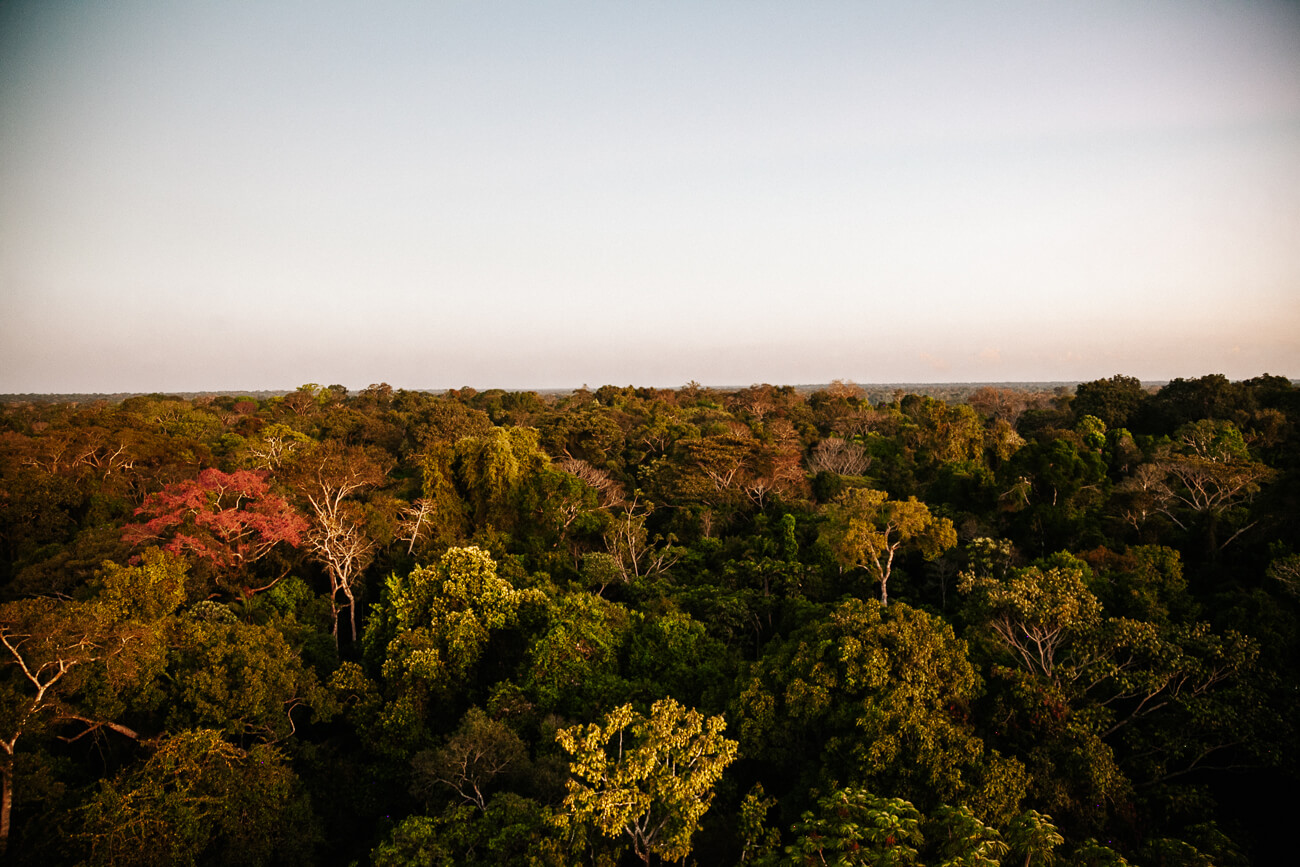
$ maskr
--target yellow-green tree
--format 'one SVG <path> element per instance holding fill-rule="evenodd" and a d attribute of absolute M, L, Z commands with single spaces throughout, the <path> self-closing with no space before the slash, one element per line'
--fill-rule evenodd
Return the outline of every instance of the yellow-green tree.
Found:
<path fill-rule="evenodd" d="M 387 583 L 394 637 L 389 643 L 383 674 L 391 679 L 408 673 L 444 688 L 467 676 L 483 652 L 492 632 L 514 625 L 521 603 L 541 604 L 542 596 L 537 590 L 517 590 L 505 579 L 497 576 L 496 565 L 489 554 L 476 547 L 449 548 L 437 566 L 418 568 L 405 577 L 391 576 Z"/>
<path fill-rule="evenodd" d="M 561 811 L 553 821 L 563 829 L 579 830 L 593 825 L 607 837 L 629 836 L 637 856 L 648 865 L 653 855 L 679 862 L 691 852 L 691 839 L 712 800 L 714 787 L 725 769 L 737 756 L 737 742 L 724 738 L 725 720 L 721 715 L 708 718 L 668 697 L 653 704 L 649 718 L 624 705 L 605 715 L 603 724 L 579 725 L 557 732 L 557 741 L 571 756 L 568 792 Z"/>
<path fill-rule="evenodd" d="M 382 673 L 391 697 L 382 714 L 388 735 L 402 742 L 419 742 L 427 711 L 439 700 L 472 683 L 475 668 L 494 635 L 516 625 L 522 605 L 544 605 L 545 595 L 534 589 L 519 590 L 497 574 L 496 565 L 488 553 L 476 547 L 450 548 L 436 565 L 417 568 L 405 576 L 392 575 L 386 582 L 386 604 L 373 614 L 364 638 L 368 651 L 382 660 Z"/>
<path fill-rule="evenodd" d="M 888 604 L 888 583 L 896 555 L 902 550 L 916 550 L 930 561 L 957 544 L 956 531 L 950 519 L 933 515 L 925 504 L 912 497 L 904 501 L 890 499 L 887 492 L 864 488 L 848 490 L 830 506 L 829 542 L 838 560 L 843 566 L 865 568 L 880 585 L 882 604 Z"/>

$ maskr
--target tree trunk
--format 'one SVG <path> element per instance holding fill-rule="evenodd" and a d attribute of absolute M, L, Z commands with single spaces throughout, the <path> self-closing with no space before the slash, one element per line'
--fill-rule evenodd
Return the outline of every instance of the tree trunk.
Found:
<path fill-rule="evenodd" d="M 0 858 L 6 854 L 10 828 L 12 801 L 12 785 L 13 763 L 12 757 L 7 757 L 0 767 L 0 786 L 3 790 L 0 794 Z"/>

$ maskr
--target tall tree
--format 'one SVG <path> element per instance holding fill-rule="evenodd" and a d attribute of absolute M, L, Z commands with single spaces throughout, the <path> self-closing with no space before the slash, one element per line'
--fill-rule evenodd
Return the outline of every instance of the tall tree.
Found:
<path fill-rule="evenodd" d="M 1149 396 L 1139 380 L 1133 377 L 1117 374 L 1109 378 L 1078 384 L 1071 405 L 1078 419 L 1088 414 L 1100 419 L 1109 428 L 1125 427 Z"/>
<path fill-rule="evenodd" d="M 13 800 L 15 758 L 20 744 L 57 731 L 73 731 L 70 740 L 105 729 L 135 740 L 137 732 L 117 721 L 124 709 L 121 701 L 161 673 L 163 654 L 157 622 L 169 616 L 184 599 L 184 564 L 173 556 L 153 550 L 135 567 L 106 569 L 98 597 L 89 601 L 43 598 L 17 600 L 0 607 L 0 751 L 0 854 L 7 847 Z"/>
<path fill-rule="evenodd" d="M 624 705 L 606 714 L 602 724 L 579 725 L 557 732 L 557 741 L 571 756 L 568 793 L 555 821 L 562 828 L 593 825 L 606 837 L 628 836 L 639 859 L 648 864 L 655 855 L 677 862 L 691 852 L 691 839 L 712 802 L 715 787 L 726 767 L 737 757 L 737 743 L 724 737 L 725 721 L 721 715 L 707 718 L 669 698 L 654 703 L 649 718 Z"/>
<path fill-rule="evenodd" d="M 987 750 L 968 719 L 967 710 L 979 695 L 980 679 L 967 656 L 967 646 L 944 621 L 900 602 L 887 608 L 876 601 L 848 598 L 823 619 L 797 630 L 786 640 L 773 642 L 753 667 L 734 706 L 745 757 L 772 762 L 789 774 L 814 776 L 820 767 L 831 778 L 910 798 L 921 805 L 940 802 L 970 805 L 986 821 L 996 822 L 1015 814 L 1025 785 L 1020 765 Z"/>
<path fill-rule="evenodd" d="M 309 862 L 316 834 L 304 796 L 286 756 L 273 746 L 257 745 L 246 751 L 223 740 L 219 732 L 201 729 L 183 731 L 151 741 L 149 759 L 105 782 L 84 808 L 82 828 L 75 836 L 88 853 L 84 864 L 142 867 L 205 864 L 247 865 Z"/>
<path fill-rule="evenodd" d="M 896 555 L 902 550 L 916 550 L 930 561 L 957 544 L 956 532 L 951 520 L 933 515 L 925 504 L 912 497 L 904 501 L 893 500 L 883 491 L 860 488 L 847 491 L 828 509 L 830 516 L 829 532 L 831 546 L 842 566 L 865 568 L 880 586 L 882 604 L 888 604 L 888 586 Z"/>
<path fill-rule="evenodd" d="M 445 689 L 464 679 L 482 656 L 492 632 L 514 625 L 523 603 L 540 604 L 543 598 L 538 590 L 519 590 L 499 575 L 490 554 L 476 547 L 448 549 L 437 565 L 417 568 L 404 577 L 392 576 L 387 581 L 388 610 L 383 614 L 392 637 L 388 642 L 384 665 L 385 677 L 395 678 L 408 673 Z"/>
<path fill-rule="evenodd" d="M 847 867 L 892 867 L 919 863 L 919 849 L 924 841 L 921 831 L 922 816 L 910 802 L 897 798 L 882 798 L 861 789 L 850 787 L 836 790 L 818 799 L 816 811 L 806 811 L 792 828 L 795 840 L 786 850 L 788 864 L 832 864 Z"/>
<path fill-rule="evenodd" d="M 1154 487 L 1157 508 L 1181 529 L 1191 529 L 1189 516 L 1201 520 L 1207 540 L 1220 550 L 1252 526 L 1253 522 L 1244 525 L 1243 507 L 1260 491 L 1262 485 L 1276 476 L 1275 471 L 1251 457 L 1240 431 L 1229 421 L 1206 419 L 1184 425 L 1178 430 L 1175 443 L 1163 449 L 1155 462 L 1155 467 L 1166 475 L 1164 481 Z M 1238 523 L 1238 527 L 1226 540 L 1218 542 L 1220 523 Z"/>
<path fill-rule="evenodd" d="M 243 470 L 229 474 L 210 467 L 194 479 L 170 484 L 161 491 L 150 495 L 135 512 L 135 516 L 144 520 L 123 527 L 123 540 L 134 545 L 162 543 L 163 550 L 190 555 L 231 573 L 237 580 L 246 581 L 252 565 L 265 557 L 278 545 L 298 548 L 309 528 L 307 521 L 280 496 L 271 490 L 266 473 Z M 241 587 L 243 592 L 249 594 L 268 589 L 282 574 L 261 588 Z"/>
<path fill-rule="evenodd" d="M 388 461 L 373 456 L 362 448 L 330 442 L 322 445 L 299 457 L 290 477 L 309 506 L 313 519 L 307 547 L 324 568 L 330 581 L 330 602 L 334 622 L 333 633 L 337 642 L 342 611 L 348 611 L 352 641 L 357 639 L 356 607 L 360 580 L 374 553 L 375 542 L 366 530 L 364 511 L 354 497 L 383 483 L 388 466 Z"/>

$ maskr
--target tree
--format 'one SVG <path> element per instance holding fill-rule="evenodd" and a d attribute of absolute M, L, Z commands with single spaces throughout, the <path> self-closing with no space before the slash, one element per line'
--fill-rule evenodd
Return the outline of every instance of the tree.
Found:
<path fill-rule="evenodd" d="M 1076 679 L 1096 662 L 1090 654 L 1103 652 L 1085 639 L 1095 633 L 1102 621 L 1100 604 L 1085 582 L 1086 565 L 1059 557 L 1051 566 L 1031 566 L 998 578 L 968 570 L 960 576 L 959 590 L 974 599 L 972 608 L 1022 668 L 1060 683 Z M 1058 670 L 1068 650 L 1071 654 L 1066 673 Z M 982 539 L 972 543 L 977 548 L 995 545 L 990 540 Z"/>
<path fill-rule="evenodd" d="M 680 506 L 693 506 L 699 515 L 703 535 L 710 536 L 714 533 L 716 518 L 721 517 L 723 523 L 744 507 L 745 497 L 742 486 L 747 476 L 747 464 L 752 458 L 754 442 L 747 429 L 742 436 L 732 433 L 695 439 L 678 440 L 669 455 L 651 462 L 646 474 L 650 489 L 658 500 Z"/>
<path fill-rule="evenodd" d="M 978 413 L 970 406 L 965 404 L 949 405 L 942 401 L 931 398 L 916 399 L 902 402 L 903 413 L 914 423 L 901 430 L 902 437 L 917 459 L 917 463 L 943 463 L 966 460 L 978 460 L 982 457 L 985 441 L 984 424 Z"/>
<path fill-rule="evenodd" d="M 920 828 L 922 816 L 912 804 L 902 799 L 875 796 L 862 789 L 850 787 L 836 790 L 818 799 L 816 811 L 805 811 L 791 830 L 797 839 L 786 850 L 789 864 L 832 864 L 847 867 L 893 867 L 897 865 L 917 864 L 923 839 Z"/>
<path fill-rule="evenodd" d="M 429 780 L 448 787 L 466 802 L 487 813 L 488 789 L 493 780 L 503 775 L 523 771 L 528 764 L 527 748 L 519 736 L 505 723 L 491 718 L 480 708 L 472 707 L 444 746 L 435 751 L 420 752 L 413 761 L 417 777 L 417 786 L 427 793 Z"/>
<path fill-rule="evenodd" d="M 318 717 L 328 718 L 333 708 L 317 677 L 274 624 L 243 623 L 229 607 L 204 599 L 177 618 L 170 632 L 169 679 L 172 684 L 169 728 L 199 727 L 219 729 L 243 744 L 250 737 L 271 743 L 283 741 L 295 733 L 307 710 L 315 711 Z"/>
<path fill-rule="evenodd" d="M 1216 532 L 1219 521 L 1240 511 L 1239 507 L 1251 500 L 1263 484 L 1277 475 L 1273 470 L 1251 458 L 1241 433 L 1231 422 L 1205 419 L 1185 425 L 1179 429 L 1176 443 L 1164 449 L 1154 465 L 1166 475 L 1163 483 L 1157 482 L 1153 489 L 1158 509 L 1183 530 L 1189 529 L 1187 513 L 1205 519 L 1210 539 L 1220 550 L 1251 527 L 1253 523 L 1241 527 L 1222 543 L 1217 543 Z"/>
<path fill-rule="evenodd" d="M 1004 486 L 1004 508 L 1016 513 L 1021 532 L 1036 537 L 1043 553 L 1076 544 L 1080 536 L 1090 529 L 1099 533 L 1089 522 L 1089 517 L 1104 501 L 1104 495 L 1108 482 L 1106 465 L 1101 452 L 1085 443 L 1082 436 L 1074 431 L 1050 430 L 1040 432 L 1027 444 L 1017 450 L 1010 460 L 1000 466 L 999 478 Z"/>
<path fill-rule="evenodd" d="M 156 625 L 184 601 L 185 564 L 169 554 L 153 550 L 146 552 L 141 565 L 127 568 L 107 564 L 97 598 L 88 601 L 42 598 L 20 600 L 0 605 L 0 643 L 3 647 L 0 698 L 0 854 L 7 847 L 13 798 L 15 759 L 19 742 L 72 726 L 80 732 L 64 738 L 71 741 L 105 729 L 135 740 L 137 732 L 116 721 L 126 709 L 122 703 L 161 673 L 164 648 Z"/>
<path fill-rule="evenodd" d="M 809 471 L 815 474 L 822 471 L 834 473 L 838 475 L 861 476 L 871 464 L 871 458 L 862 444 L 835 437 L 829 437 L 820 441 L 810 454 L 807 462 Z"/>
<path fill-rule="evenodd" d="M 88 851 L 87 865 L 188 865 L 214 863 L 237 865 L 309 861 L 315 831 L 294 773 L 282 752 L 261 744 L 245 751 L 225 741 L 216 730 L 185 730 L 151 742 L 152 753 L 142 765 L 125 770 L 111 781 L 105 781 L 83 809 L 81 831 L 76 836 Z"/>
<path fill-rule="evenodd" d="M 624 489 L 608 472 L 578 458 L 567 457 L 555 463 L 557 468 L 576 477 L 597 492 L 597 501 L 601 508 L 610 508 L 624 505 L 626 501 Z"/>
<path fill-rule="evenodd" d="M 1008 847 L 996 830 L 983 823 L 969 808 L 944 805 L 932 812 L 927 828 L 931 845 L 938 848 L 938 854 L 943 860 L 939 862 L 940 867 L 1000 867 L 1002 857 L 1008 852 Z"/>
<path fill-rule="evenodd" d="M 388 643 L 384 668 L 385 676 L 392 679 L 408 673 L 444 689 L 467 676 L 484 651 L 491 633 L 514 625 L 522 603 L 540 604 L 543 598 L 538 590 L 517 590 L 507 580 L 498 576 L 495 563 L 486 552 L 476 547 L 448 549 L 436 566 L 420 567 L 403 577 L 392 576 L 387 580 L 388 601 L 387 622 L 394 635 Z"/>
<path fill-rule="evenodd" d="M 1101 605 L 1087 583 L 1093 577 L 1087 564 L 1067 554 L 1060 554 L 1000 577 L 963 572 L 959 589 L 968 596 L 967 616 L 1016 668 L 1049 682 L 1065 698 L 1078 704 L 1086 695 L 1100 705 L 1089 717 L 1104 737 L 1170 705 L 1201 698 L 1251 665 L 1258 650 L 1253 641 L 1231 630 L 1216 636 L 1205 623 L 1163 624 L 1121 617 L 1104 617 Z"/>
<path fill-rule="evenodd" d="M 284 499 L 270 490 L 266 473 L 243 470 L 229 474 L 210 467 L 194 479 L 168 485 L 161 491 L 150 495 L 134 514 L 148 520 L 125 525 L 122 540 L 135 545 L 158 543 L 166 539 L 163 549 L 179 554 L 185 553 L 245 578 L 250 567 L 282 543 L 296 549 L 301 543 L 310 526 Z M 261 588 L 242 588 L 246 595 L 267 589 L 273 582 Z"/>
<path fill-rule="evenodd" d="M 1109 378 L 1078 384 L 1071 406 L 1078 418 L 1089 415 L 1099 418 L 1108 429 L 1125 427 L 1150 395 L 1137 378 L 1117 374 Z"/>
<path fill-rule="evenodd" d="M 334 624 L 333 633 L 337 644 L 340 616 L 345 609 L 349 615 L 352 641 L 357 639 L 356 607 L 359 581 L 374 552 L 374 542 L 366 531 L 363 510 L 351 497 L 380 484 L 385 477 L 386 465 L 358 447 L 327 443 L 303 456 L 294 474 L 295 483 L 309 504 L 314 520 L 308 539 L 308 547 L 314 557 L 324 566 L 330 582 L 330 600 Z"/>
<path fill-rule="evenodd" d="M 831 546 L 842 566 L 865 568 L 880 585 L 882 604 L 888 604 L 888 585 L 895 557 L 903 549 L 919 551 L 927 560 L 932 560 L 957 543 L 956 532 L 951 520 L 933 515 L 925 504 L 910 496 L 906 501 L 891 500 L 886 492 L 863 488 L 847 490 L 829 509 Z"/>
<path fill-rule="evenodd" d="M 595 711 L 626 698 L 629 687 L 619 674 L 619 661 L 628 640 L 633 617 L 626 607 L 586 592 L 574 592 L 548 601 L 546 631 L 534 641 L 529 649 L 523 675 L 523 684 L 533 701 L 546 711 L 576 715 L 594 715 Z"/>
<path fill-rule="evenodd" d="M 15 758 L 19 740 L 49 723 L 82 717 L 66 700 L 79 685 L 71 675 L 80 674 L 82 669 L 122 651 L 126 639 L 113 640 L 100 636 L 100 625 L 88 609 L 45 599 L 9 603 L 0 609 L 0 641 L 6 653 L 3 660 L 7 669 L 17 671 L 18 677 L 7 678 L 4 684 L 0 745 L 4 752 L 0 767 L 0 853 L 6 850 L 9 836 L 14 784 Z"/>
<path fill-rule="evenodd" d="M 1204 419 L 1226 419 L 1231 417 L 1247 395 L 1241 386 L 1232 384 L 1223 374 L 1212 374 L 1188 381 L 1178 377 L 1162 387 L 1143 404 L 1128 425 L 1144 433 L 1166 434 L 1189 422 Z"/>
<path fill-rule="evenodd" d="M 1096 580 L 1085 563 L 1067 554 L 1059 554 L 1026 567 L 991 574 L 982 567 L 962 574 L 960 588 L 967 596 L 968 634 L 989 657 L 993 675 L 1008 686 L 998 690 L 1002 733 L 1019 741 L 1018 750 L 1049 797 L 1049 806 L 1097 818 L 1104 803 L 1129 796 L 1129 774 L 1157 783 L 1208 766 L 1206 759 L 1243 744 L 1259 724 L 1258 699 L 1233 697 L 1233 693 L 1259 653 L 1255 641 L 1230 630 L 1216 635 L 1206 623 L 1159 622 L 1107 616 L 1089 584 Z"/>
<path fill-rule="evenodd" d="M 450 804 L 433 816 L 413 815 L 403 819 L 371 853 L 370 862 L 376 867 L 459 867 L 466 864 L 490 864 L 505 867 L 526 864 L 532 867 L 566 867 L 578 863 L 576 854 L 564 847 L 557 830 L 546 821 L 550 810 L 531 799 L 508 792 L 500 792 L 489 799 L 484 810 L 465 804 Z M 613 860 L 593 860 L 595 867 L 615 867 Z"/>
<path fill-rule="evenodd" d="M 606 837 L 625 835 L 631 839 L 636 856 L 648 864 L 654 855 L 675 861 L 683 860 L 691 851 L 691 838 L 712 801 L 714 787 L 737 754 L 737 743 L 724 737 L 725 719 L 721 716 L 706 718 L 669 698 L 656 702 L 647 718 L 626 704 L 606 714 L 602 724 L 580 725 L 558 731 L 556 740 L 572 756 L 567 796 L 554 821 L 563 830 L 592 824 Z"/>
<path fill-rule="evenodd" d="M 508 532 L 518 526 L 527 513 L 524 502 L 528 486 L 543 469 L 549 466 L 549 458 L 540 449 L 538 432 L 530 428 L 508 428 L 494 427 L 482 436 L 461 438 L 456 445 L 456 477 L 465 499 L 472 509 L 474 520 L 479 526 L 490 525 L 498 530 Z"/>
<path fill-rule="evenodd" d="M 1035 400 L 1036 395 L 1017 389 L 1001 389 L 989 386 L 983 386 L 975 391 L 968 399 L 968 403 L 984 416 L 990 419 L 1003 422 L 1013 427 L 1021 416 Z"/>
<path fill-rule="evenodd" d="M 639 505 L 635 496 L 604 533 L 604 542 L 609 554 L 616 562 L 623 583 L 629 583 L 636 579 L 652 578 L 666 572 L 675 562 L 678 555 L 671 550 L 671 539 L 666 547 L 655 547 L 664 540 L 660 535 L 650 539 L 646 525 L 654 510 L 652 504 Z"/>
<path fill-rule="evenodd" d="M 475 668 L 489 646 L 492 636 L 515 625 L 524 606 L 541 606 L 545 598 L 539 590 L 518 590 L 507 580 L 498 576 L 496 565 L 487 553 L 476 547 L 449 549 L 436 565 L 417 568 L 405 576 L 391 575 L 385 583 L 385 603 L 377 607 L 367 625 L 363 642 L 368 657 L 380 664 L 390 699 L 379 712 L 380 728 L 401 747 L 418 746 L 429 735 L 423 727 L 431 708 L 436 710 L 450 696 L 473 685 Z"/>
<path fill-rule="evenodd" d="M 444 443 L 433 443 L 423 454 L 416 457 L 422 481 L 420 497 L 402 511 L 401 533 L 410 542 L 408 553 L 414 554 L 418 548 L 438 550 L 457 544 L 463 540 L 468 527 L 467 507 L 456 491 L 454 469 L 454 447 Z"/>
<path fill-rule="evenodd" d="M 247 448 L 249 457 L 256 466 L 272 471 L 276 470 L 296 451 L 312 444 L 311 438 L 283 423 L 271 423 L 260 429 L 257 439 L 249 442 Z"/>
<path fill-rule="evenodd" d="M 416 543 L 421 539 L 436 513 L 436 504 L 431 500 L 424 498 L 420 498 L 401 509 L 401 520 L 399 528 L 403 534 L 401 538 L 408 543 L 407 554 L 413 554 Z"/>
<path fill-rule="evenodd" d="M 818 768 L 833 769 L 836 779 L 896 794 L 922 804 L 941 802 L 971 805 L 984 820 L 994 822 L 1014 814 L 1023 794 L 1023 773 L 1017 764 L 987 750 L 967 718 L 967 710 L 979 695 L 980 679 L 967 657 L 967 646 L 944 621 L 900 602 L 886 608 L 875 600 L 845 599 L 825 619 L 798 630 L 786 641 L 772 643 L 754 667 L 736 702 L 740 739 L 747 758 L 770 761 L 796 776 Z"/>
<path fill-rule="evenodd" d="M 767 825 L 766 817 L 771 808 L 777 805 L 777 799 L 767 797 L 764 789 L 761 783 L 757 783 L 745 797 L 739 809 L 738 829 L 742 842 L 742 849 L 740 863 L 756 863 L 761 864 L 769 862 L 780 841 L 780 831 Z"/>
<path fill-rule="evenodd" d="M 1034 810 L 1029 810 L 1016 818 L 1009 826 L 1006 834 L 1012 856 L 1018 860 L 1020 855 L 1024 854 L 1023 866 L 1028 867 L 1034 863 L 1048 865 L 1054 862 L 1053 850 L 1065 841 L 1049 816 L 1041 814 Z"/>

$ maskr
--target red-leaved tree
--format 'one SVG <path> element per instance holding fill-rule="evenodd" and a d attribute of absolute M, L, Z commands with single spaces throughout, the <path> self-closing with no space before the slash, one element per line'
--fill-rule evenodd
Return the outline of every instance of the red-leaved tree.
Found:
<path fill-rule="evenodd" d="M 123 541 L 133 545 L 162 543 L 163 549 L 179 554 L 185 554 L 241 576 L 246 575 L 250 566 L 282 543 L 295 548 L 301 545 L 309 524 L 286 500 L 271 490 L 266 472 L 245 470 L 228 473 L 213 468 L 205 470 L 195 479 L 174 483 L 149 496 L 134 514 L 146 520 L 124 526 Z M 254 593 L 271 586 L 272 582 L 264 587 L 243 589 L 245 593 Z"/>

